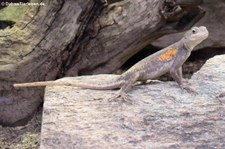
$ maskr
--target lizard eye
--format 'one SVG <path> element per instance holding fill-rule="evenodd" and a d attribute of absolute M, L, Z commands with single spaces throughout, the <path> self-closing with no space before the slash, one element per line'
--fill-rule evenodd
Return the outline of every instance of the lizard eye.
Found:
<path fill-rule="evenodd" d="M 192 33 L 194 34 L 198 31 L 196 29 L 192 29 Z"/>

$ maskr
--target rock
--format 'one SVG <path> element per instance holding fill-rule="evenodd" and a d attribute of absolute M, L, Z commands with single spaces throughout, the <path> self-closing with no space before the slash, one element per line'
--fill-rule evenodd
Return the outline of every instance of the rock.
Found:
<path fill-rule="evenodd" d="M 167 82 L 135 86 L 129 93 L 131 96 L 131 102 L 124 102 L 119 99 L 115 101 L 108 101 L 112 96 L 118 92 L 114 90 L 102 91 L 83 89 L 79 89 L 72 87 L 50 87 L 46 88 L 42 127 L 41 142 L 41 149 L 48 148 L 73 148 L 80 149 L 99 148 L 97 149 L 106 148 L 108 149 L 113 148 L 153 148 L 157 149 L 168 148 L 223 148 L 225 145 L 225 96 L 222 95 L 225 93 L 225 55 L 220 55 L 208 60 L 201 70 L 194 74 L 189 81 L 190 85 L 198 94 L 180 89 L 175 82 Z M 97 75 L 90 78 L 98 82 L 102 79 L 107 79 L 115 76 L 110 75 Z M 78 77 L 74 78 L 65 78 L 72 81 L 82 79 L 91 79 L 87 77 Z"/>
<path fill-rule="evenodd" d="M 196 26 L 206 26 L 209 31 L 209 37 L 203 43 L 199 45 L 196 49 L 201 49 L 207 47 L 225 47 L 225 32 L 221 30 L 224 29 L 225 23 L 224 15 L 225 13 L 225 5 L 224 0 L 218 0 L 214 1 L 208 0 L 204 0 L 204 3 L 201 5 L 206 12 L 206 14 L 197 24 L 196 22 Z M 177 34 L 172 34 L 164 36 L 153 42 L 152 44 L 157 47 L 166 47 L 171 44 L 180 39 L 183 35 L 183 33 L 175 33 Z"/>

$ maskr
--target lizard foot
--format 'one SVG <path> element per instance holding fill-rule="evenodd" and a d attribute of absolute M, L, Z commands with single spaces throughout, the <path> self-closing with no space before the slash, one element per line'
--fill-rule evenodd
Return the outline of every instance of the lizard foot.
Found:
<path fill-rule="evenodd" d="M 127 102 L 131 102 L 131 96 L 124 92 L 119 92 L 118 94 L 109 99 L 109 101 L 114 101 L 120 97 L 121 97 L 123 101 Z"/>
<path fill-rule="evenodd" d="M 189 93 L 193 93 L 197 95 L 198 93 L 195 89 L 191 88 L 188 84 L 183 85 L 185 84 L 180 85 L 180 86 L 183 92 L 185 90 Z"/>
<path fill-rule="evenodd" d="M 224 105 L 222 100 L 219 98 L 221 98 L 225 97 L 225 92 L 221 93 L 220 95 L 216 96 L 216 98 L 222 106 L 223 105 Z"/>

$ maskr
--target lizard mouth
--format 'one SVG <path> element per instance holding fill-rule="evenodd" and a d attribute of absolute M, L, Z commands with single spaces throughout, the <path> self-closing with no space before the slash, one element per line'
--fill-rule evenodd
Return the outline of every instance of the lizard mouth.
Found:
<path fill-rule="evenodd" d="M 200 34 L 196 36 L 201 37 L 202 37 L 203 41 L 204 40 L 209 36 L 209 33 L 206 27 L 204 26 L 200 26 L 198 29 L 198 34 Z"/>
<path fill-rule="evenodd" d="M 209 35 L 209 33 L 206 27 L 204 26 L 200 26 L 199 29 L 202 34 L 200 35 L 203 37 L 205 37 L 205 40 Z"/>

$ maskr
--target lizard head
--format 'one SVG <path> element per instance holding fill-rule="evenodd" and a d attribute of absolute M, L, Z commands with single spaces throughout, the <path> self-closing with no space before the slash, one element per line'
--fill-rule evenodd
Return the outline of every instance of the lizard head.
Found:
<path fill-rule="evenodd" d="M 209 34 L 207 28 L 205 26 L 201 26 L 199 27 L 193 27 L 184 34 L 184 36 L 183 41 L 185 46 L 191 50 L 196 46 L 199 44 L 208 37 Z"/>

